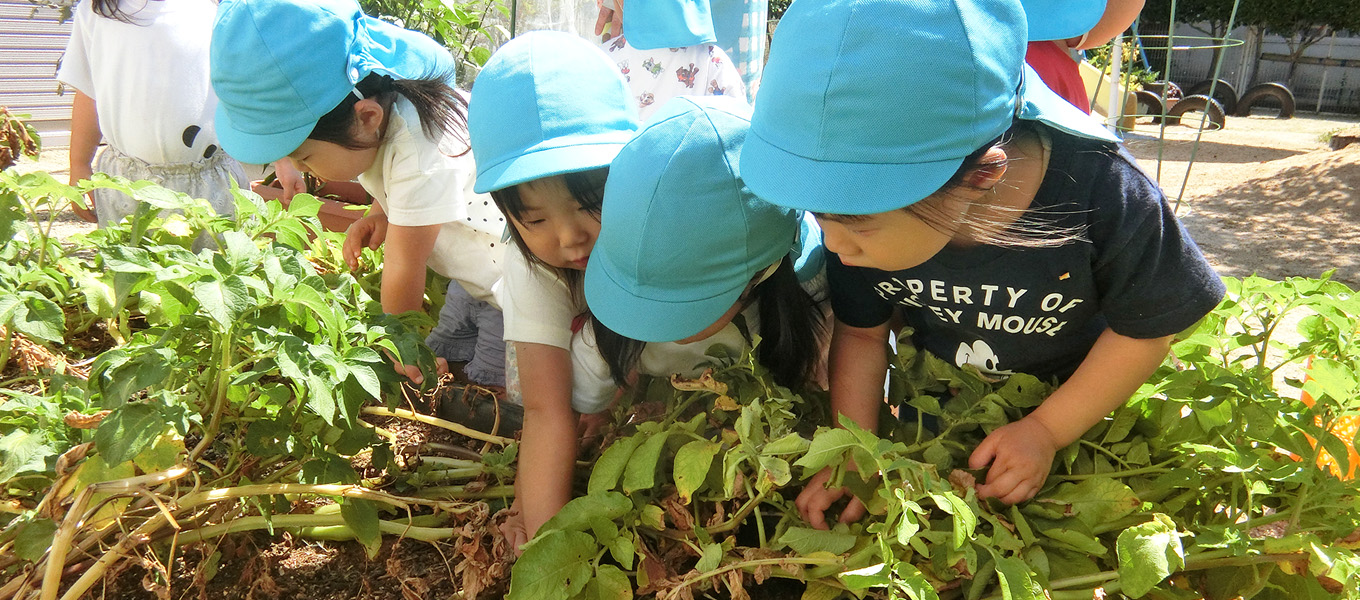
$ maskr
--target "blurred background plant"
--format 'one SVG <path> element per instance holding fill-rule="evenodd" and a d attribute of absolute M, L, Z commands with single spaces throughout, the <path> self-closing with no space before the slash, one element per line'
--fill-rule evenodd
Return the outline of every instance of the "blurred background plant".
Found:
<path fill-rule="evenodd" d="M 462 89 L 468 89 L 477 74 L 495 49 L 510 37 L 509 32 L 492 20 L 495 12 L 509 20 L 509 10 L 504 0 L 360 0 L 361 6 L 366 13 L 406 28 L 424 33 L 448 48 L 457 60 L 457 81 Z"/>

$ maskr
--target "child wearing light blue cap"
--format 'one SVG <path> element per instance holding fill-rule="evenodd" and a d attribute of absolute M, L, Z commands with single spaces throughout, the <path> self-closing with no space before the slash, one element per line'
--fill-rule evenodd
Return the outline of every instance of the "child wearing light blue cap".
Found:
<path fill-rule="evenodd" d="M 722 345 L 734 356 L 749 346 L 754 335 L 761 336 L 755 357 L 772 372 L 776 383 L 796 389 L 815 383 L 822 349 L 823 319 L 812 294 L 821 295 L 823 283 L 815 266 L 802 282 L 795 267 L 822 250 L 800 227 L 800 212 L 762 201 L 743 183 L 738 157 L 747 135 L 750 110 L 742 100 L 724 97 L 678 97 L 668 102 L 614 160 L 606 187 L 602 227 L 585 279 L 586 299 L 594 319 L 594 341 L 608 363 L 588 374 L 604 391 L 623 385 L 635 374 L 696 376 L 712 345 Z M 588 379 L 579 369 L 578 380 Z"/>
<path fill-rule="evenodd" d="M 488 61 L 475 82 L 468 118 L 471 146 L 477 162 L 477 192 L 488 192 L 509 221 L 507 232 L 519 250 L 506 253 L 501 303 L 504 308 L 508 393 L 524 407 L 514 512 L 502 530 L 516 550 L 569 500 L 577 446 L 578 414 L 599 411 L 573 403 L 572 338 L 586 309 L 581 287 L 582 272 L 590 259 L 600 227 L 600 210 L 609 164 L 639 126 L 624 80 L 601 50 L 580 38 L 564 33 L 539 31 L 526 33 L 504 44 Z"/>
<path fill-rule="evenodd" d="M 992 431 L 970 458 L 971 468 L 991 467 L 977 494 L 1012 504 L 1033 497 L 1045 484 L 1056 450 L 1071 443 L 1127 399 L 1163 361 L 1172 335 L 1195 323 L 1219 302 L 1225 287 L 1177 221 L 1160 190 L 1098 123 L 1052 93 L 1023 65 L 1027 37 L 1026 16 L 1019 0 L 830 0 L 792 3 L 776 34 L 742 160 L 743 175 L 754 192 L 776 204 L 815 212 L 822 225 L 834 317 L 829 369 L 833 410 L 872 432 L 877 429 L 891 320 L 898 311 L 915 332 L 911 344 L 996 377 L 1022 371 L 1063 382 L 1030 416 Z M 813 526 L 826 528 L 824 511 L 847 491 L 826 488 L 830 470 L 815 474 L 795 503 Z M 852 499 L 839 520 L 854 521 L 865 513 L 860 499 Z"/>
<path fill-rule="evenodd" d="M 626 17 L 627 35 L 615 35 L 600 46 L 624 75 L 642 120 L 647 120 L 655 110 L 672 97 L 682 95 L 726 95 L 745 99 L 747 95 L 742 76 L 727 53 L 715 43 L 714 25 L 709 12 L 708 0 L 649 0 L 631 3 Z"/>
<path fill-rule="evenodd" d="M 224 0 L 219 7 L 210 51 L 211 81 L 219 99 L 215 124 L 224 150 L 246 163 L 264 164 L 287 158 L 300 168 L 327 180 L 358 180 L 375 200 L 368 214 L 348 229 L 342 253 L 354 268 L 361 248 L 384 246 L 381 299 L 385 312 L 400 313 L 421 308 L 427 267 L 453 280 L 437 325 L 428 342 L 442 360 L 466 362 L 464 373 L 476 384 L 503 386 L 504 368 L 501 316 L 492 291 L 498 286 L 504 221 L 487 197 L 473 193 L 474 168 L 464 132 L 465 98 L 448 84 L 454 63 L 448 51 L 430 38 L 365 15 L 354 0 Z M 402 367 L 418 384 L 423 378 L 416 366 Z"/>

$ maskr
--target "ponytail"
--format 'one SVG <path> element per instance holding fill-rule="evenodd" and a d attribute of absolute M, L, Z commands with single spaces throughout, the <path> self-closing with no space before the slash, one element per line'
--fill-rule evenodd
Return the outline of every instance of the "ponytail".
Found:
<path fill-rule="evenodd" d="M 363 97 L 377 99 L 388 111 L 397 94 L 407 99 L 416 109 L 423 133 L 431 140 L 438 140 L 445 135 L 452 136 L 464 145 L 468 144 L 466 129 L 467 104 L 463 97 L 446 82 L 452 73 L 436 73 L 417 79 L 395 80 L 389 76 L 373 72 L 354 86 Z M 361 144 L 351 136 L 355 117 L 353 107 L 360 99 L 353 94 L 347 94 L 336 107 L 321 117 L 308 137 L 320 141 L 330 142 L 352 150 L 362 150 L 372 146 Z"/>

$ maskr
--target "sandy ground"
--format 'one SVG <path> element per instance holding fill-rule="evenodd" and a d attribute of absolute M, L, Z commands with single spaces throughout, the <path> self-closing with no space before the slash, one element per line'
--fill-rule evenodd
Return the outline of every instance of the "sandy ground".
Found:
<path fill-rule="evenodd" d="M 1128 147 L 1150 174 L 1160 174 L 1159 181 L 1174 203 L 1179 196 L 1178 214 L 1211 261 L 1223 275 L 1244 276 L 1254 273 L 1276 279 L 1291 276 L 1317 276 L 1327 269 L 1336 268 L 1335 278 L 1354 288 L 1360 287 L 1360 147 L 1353 146 L 1332 152 L 1321 138 L 1328 132 L 1360 125 L 1360 119 L 1307 116 L 1283 120 L 1259 117 L 1229 117 L 1225 129 L 1203 133 L 1187 183 L 1187 166 L 1194 144 L 1195 130 L 1184 126 L 1166 127 L 1165 144 L 1158 144 L 1158 125 L 1142 122 L 1128 138 Z"/>

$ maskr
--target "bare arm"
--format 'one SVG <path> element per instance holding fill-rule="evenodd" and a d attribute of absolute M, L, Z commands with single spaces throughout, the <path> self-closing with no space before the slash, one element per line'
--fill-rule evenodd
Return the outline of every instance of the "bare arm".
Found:
<path fill-rule="evenodd" d="M 1139 339 L 1124 336 L 1107 329 L 1101 335 L 1073 375 L 1027 417 L 993 431 L 970 456 L 970 466 L 975 469 L 992 463 L 985 485 L 978 487 L 979 496 L 996 497 L 1011 504 L 1031 498 L 1042 488 L 1057 450 L 1074 442 L 1089 429 L 1128 400 L 1143 382 L 1155 371 L 1167 354 L 1171 338 Z"/>
<path fill-rule="evenodd" d="M 570 500 L 572 476 L 577 448 L 577 415 L 571 408 L 572 372 L 571 360 L 567 350 L 545 344 L 510 342 L 517 362 L 524 409 L 519 466 L 516 482 L 516 497 L 523 513 L 525 528 L 525 540 L 511 541 L 517 545 L 533 537 L 537 530 Z"/>
<path fill-rule="evenodd" d="M 90 177 L 93 171 L 92 166 L 97 147 L 102 138 L 102 134 L 98 120 L 94 99 L 76 89 L 72 105 L 71 120 L 71 135 L 69 149 L 69 182 L 73 185 L 79 181 Z M 90 212 L 74 207 L 74 212 L 83 219 L 93 222 L 95 218 L 92 204 Z"/>
<path fill-rule="evenodd" d="M 1127 29 L 1137 18 L 1144 5 L 1145 0 L 1108 0 L 1103 15 L 1096 25 L 1089 31 L 1084 40 L 1079 37 L 1068 40 L 1068 46 L 1073 49 L 1084 50 L 1102 46 Z"/>
<path fill-rule="evenodd" d="M 883 401 L 883 383 L 887 370 L 887 342 L 889 335 L 889 324 L 868 328 L 853 327 L 836 320 L 834 324 L 829 353 L 829 373 L 832 408 L 839 424 L 839 415 L 846 416 L 860 427 L 873 432 L 877 429 L 880 406 Z M 795 502 L 805 520 L 818 529 L 827 529 L 825 510 L 847 493 L 845 489 L 826 489 L 831 473 L 829 468 L 821 471 L 810 480 Z M 865 512 L 863 505 L 856 499 L 851 501 L 839 517 L 840 522 L 857 521 Z"/>
<path fill-rule="evenodd" d="M 421 308 L 425 291 L 426 265 L 442 225 L 410 226 L 388 225 L 381 284 L 382 306 L 385 313 L 397 314 Z"/>

